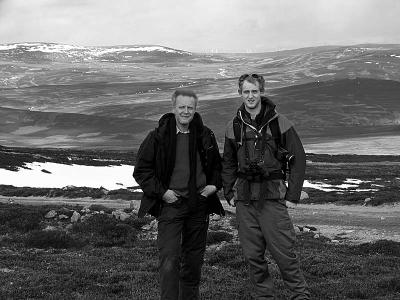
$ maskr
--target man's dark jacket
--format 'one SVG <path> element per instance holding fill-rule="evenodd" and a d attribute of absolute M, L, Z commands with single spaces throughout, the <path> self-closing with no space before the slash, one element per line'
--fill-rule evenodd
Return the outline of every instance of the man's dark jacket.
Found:
<path fill-rule="evenodd" d="M 174 113 L 167 113 L 160 118 L 159 125 L 155 130 L 151 131 L 142 143 L 139 149 L 133 176 L 143 191 L 143 195 L 139 211 L 138 216 L 142 217 L 147 213 L 157 217 L 159 216 L 162 202 L 162 197 L 168 188 L 173 170 L 175 165 L 176 149 L 176 122 Z M 201 162 L 206 178 L 206 185 L 215 185 L 218 191 L 222 187 L 221 170 L 221 159 L 215 137 L 213 133 L 208 127 L 204 126 L 201 118 L 199 114 L 195 113 L 194 117 L 189 126 L 189 147 L 195 147 L 199 153 Z M 207 198 L 207 204 L 208 213 L 225 214 L 222 205 L 216 193 L 214 193 Z M 190 164 L 195 164 L 196 158 L 190 156 Z"/>

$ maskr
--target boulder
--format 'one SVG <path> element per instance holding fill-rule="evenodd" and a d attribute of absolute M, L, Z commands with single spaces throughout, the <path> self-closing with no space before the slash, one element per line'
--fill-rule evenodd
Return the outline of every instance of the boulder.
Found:
<path fill-rule="evenodd" d="M 57 216 L 57 212 L 54 210 L 50 210 L 45 216 L 46 219 L 50 219 L 55 217 Z"/>
<path fill-rule="evenodd" d="M 295 232 L 296 233 L 298 234 L 302 232 L 303 230 L 304 229 L 300 226 L 296 226 L 298 225 L 294 226 Z"/>
<path fill-rule="evenodd" d="M 221 219 L 221 216 L 217 214 L 212 214 L 214 215 L 210 216 L 212 221 L 217 221 Z"/>
<path fill-rule="evenodd" d="M 307 192 L 303 191 L 301 191 L 300 200 L 300 201 L 305 199 L 309 199 L 309 196 Z"/>
<path fill-rule="evenodd" d="M 365 206 L 369 204 L 369 203 L 372 199 L 368 197 L 369 198 L 365 198 L 364 200 L 364 204 L 363 205 Z"/>
<path fill-rule="evenodd" d="M 79 221 L 81 216 L 78 212 L 74 211 L 71 217 L 71 223 L 75 223 Z"/>
<path fill-rule="evenodd" d="M 317 228 L 315 227 L 306 225 L 306 226 L 303 227 L 311 231 L 317 231 Z"/>
<path fill-rule="evenodd" d="M 115 218 L 119 220 L 124 221 L 130 217 L 131 215 L 121 210 L 116 210 L 112 212 L 112 214 Z"/>

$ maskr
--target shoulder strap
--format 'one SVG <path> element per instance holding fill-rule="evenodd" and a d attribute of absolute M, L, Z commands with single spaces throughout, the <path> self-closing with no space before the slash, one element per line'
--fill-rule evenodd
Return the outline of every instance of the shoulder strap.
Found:
<path fill-rule="evenodd" d="M 236 143 L 240 143 L 242 139 L 242 127 L 238 118 L 239 117 L 235 117 L 233 120 L 233 131 Z"/>
<path fill-rule="evenodd" d="M 271 120 L 269 124 L 269 125 L 271 132 L 273 138 L 277 146 L 282 146 L 281 137 L 281 131 L 279 125 L 278 118 L 274 118 L 276 119 Z"/>

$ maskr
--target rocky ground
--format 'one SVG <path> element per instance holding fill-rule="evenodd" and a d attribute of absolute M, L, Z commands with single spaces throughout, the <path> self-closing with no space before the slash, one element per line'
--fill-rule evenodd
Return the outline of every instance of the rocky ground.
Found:
<path fill-rule="evenodd" d="M 367 242 L 371 242 L 383 239 L 400 242 L 400 232 L 398 224 L 398 219 L 400 215 L 400 204 L 389 204 L 376 207 L 372 206 L 348 205 L 324 204 L 300 204 L 293 208 L 288 209 L 296 229 L 299 234 L 303 232 L 310 232 L 314 234 L 316 238 L 321 237 L 327 237 L 334 243 L 344 243 L 357 244 Z M 118 212 L 130 207 L 136 213 L 141 201 L 114 200 L 82 198 L 80 199 L 33 197 L 0 197 L 0 202 L 7 203 L 11 202 L 16 203 L 35 205 L 74 205 L 89 206 L 93 204 L 106 206 Z M 219 228 L 232 234 L 235 238 L 237 235 L 236 230 L 230 222 L 230 216 L 235 213 L 235 208 L 231 207 L 224 203 L 224 207 L 227 212 L 226 217 L 211 216 L 210 229 Z M 147 237 L 155 236 L 157 225 L 155 221 L 149 225 L 145 225 L 144 232 Z"/>

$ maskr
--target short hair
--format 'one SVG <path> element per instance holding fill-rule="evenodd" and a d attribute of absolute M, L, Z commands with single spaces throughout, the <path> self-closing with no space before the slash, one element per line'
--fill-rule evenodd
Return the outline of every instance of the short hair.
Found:
<path fill-rule="evenodd" d="M 247 81 L 254 84 L 258 81 L 260 92 L 264 92 L 265 90 L 265 81 L 262 75 L 254 74 L 244 74 L 240 76 L 238 82 L 239 90 L 239 94 L 242 90 L 242 89 L 244 81 Z"/>
<path fill-rule="evenodd" d="M 176 98 L 179 96 L 185 96 L 189 97 L 194 98 L 195 102 L 195 107 L 197 107 L 198 99 L 198 98 L 195 92 L 191 90 L 187 89 L 176 89 L 172 95 L 172 106 L 175 107 L 176 103 Z"/>

